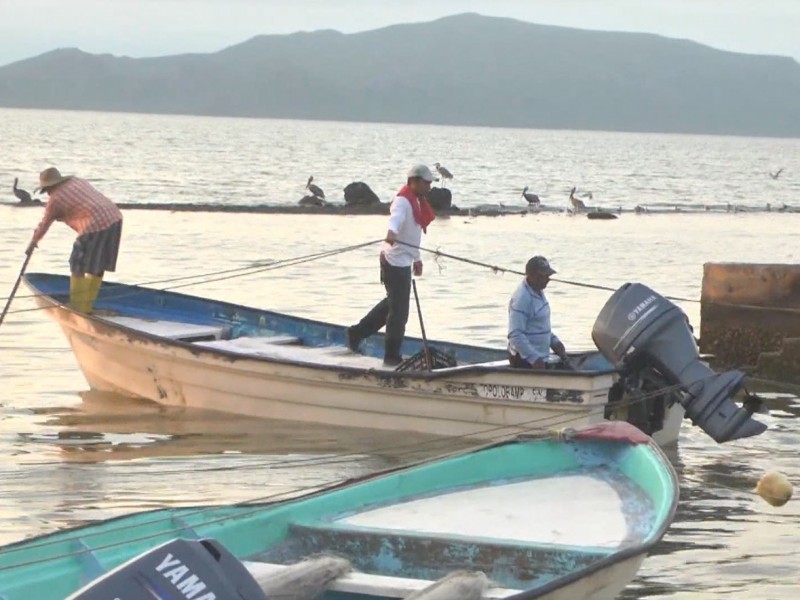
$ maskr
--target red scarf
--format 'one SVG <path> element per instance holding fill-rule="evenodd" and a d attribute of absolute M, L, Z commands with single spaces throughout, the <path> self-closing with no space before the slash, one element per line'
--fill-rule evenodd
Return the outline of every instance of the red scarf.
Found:
<path fill-rule="evenodd" d="M 426 228 L 435 218 L 435 213 L 427 200 L 424 196 L 418 197 L 415 194 L 406 184 L 399 191 L 397 195 L 405 198 L 410 203 L 415 221 L 421 226 L 422 230 L 426 233 Z"/>

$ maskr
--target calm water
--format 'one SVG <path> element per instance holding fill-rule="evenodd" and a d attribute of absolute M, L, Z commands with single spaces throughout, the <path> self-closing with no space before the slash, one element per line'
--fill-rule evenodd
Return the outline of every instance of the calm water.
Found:
<path fill-rule="evenodd" d="M 440 161 L 454 172 L 453 201 L 462 207 L 487 203 L 524 204 L 518 193 L 527 184 L 549 205 L 564 206 L 571 185 L 594 192 L 594 205 L 619 206 L 787 205 L 800 207 L 800 140 L 785 140 L 199 118 L 1 110 L 0 135 L 6 146 L 0 169 L 9 200 L 14 175 L 27 190 L 34 187 L 38 171 L 51 164 L 93 180 L 107 194 L 119 202 L 296 203 L 310 174 L 333 200 L 350 181 L 364 180 L 387 201 L 410 163 Z M 180 504 L 234 502 L 304 489 L 453 447 L 436 439 L 272 422 L 175 410 L 89 391 L 58 328 L 34 309 L 23 288 L 0 332 L 0 371 L 3 383 L 0 405 L 0 543 L 134 510 Z M 772 509 L 751 492 L 763 472 L 778 468 L 797 483 L 800 401 L 791 395 L 771 398 L 770 431 L 758 438 L 718 446 L 688 426 L 671 457 L 682 479 L 682 501 L 674 524 L 624 597 L 695 598 L 797 598 L 800 528 L 796 503 Z M 368 248 L 324 260 L 229 281 L 205 282 L 207 273 L 375 240 L 385 233 L 385 217 L 312 217 L 131 211 L 126 214 L 123 248 L 116 280 L 132 284 L 196 274 L 198 283 L 184 291 L 346 324 L 355 320 L 383 294 L 376 273 L 376 249 Z M 517 271 L 533 253 L 547 254 L 562 279 L 613 286 L 638 280 L 667 295 L 699 299 L 703 263 L 716 261 L 799 262 L 800 213 L 625 214 L 616 221 L 600 222 L 558 214 L 436 220 L 424 242 L 428 247 Z M 427 334 L 431 337 L 498 346 L 504 345 L 507 299 L 519 278 L 449 260 L 428 260 L 419 287 Z M 590 327 L 609 293 L 554 282 L 549 289 L 555 328 L 571 349 L 590 348 Z M 0 296 L 10 291 L 41 209 L 0 208 Z M 33 258 L 29 271 L 65 272 L 73 234 L 57 223 Z M 692 322 L 699 325 L 699 304 L 682 302 Z M 412 313 L 408 330 L 418 336 L 418 320 Z M 786 169 L 778 181 L 766 174 L 781 167 Z"/>

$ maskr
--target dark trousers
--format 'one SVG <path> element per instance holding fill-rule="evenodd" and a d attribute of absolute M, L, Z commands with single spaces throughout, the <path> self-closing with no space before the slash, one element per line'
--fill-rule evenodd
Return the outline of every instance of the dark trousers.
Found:
<path fill-rule="evenodd" d="M 411 267 L 395 267 L 382 259 L 381 264 L 381 280 L 385 287 L 387 296 L 373 307 L 367 314 L 355 327 L 359 338 L 363 339 L 377 332 L 385 325 L 385 359 L 396 360 L 401 358 L 400 348 L 402 343 L 409 314 L 409 310 L 411 279 L 412 272 Z"/>
<path fill-rule="evenodd" d="M 544 369 L 544 364 L 540 367 L 536 367 L 524 359 L 520 355 L 510 352 L 508 354 L 509 359 L 509 363 L 512 368 L 529 369 L 535 369 L 539 368 Z"/>

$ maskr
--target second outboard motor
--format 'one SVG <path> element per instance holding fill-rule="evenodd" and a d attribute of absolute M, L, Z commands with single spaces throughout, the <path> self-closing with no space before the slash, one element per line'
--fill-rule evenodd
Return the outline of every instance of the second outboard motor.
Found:
<path fill-rule="evenodd" d="M 627 283 L 617 290 L 606 303 L 596 320 L 592 332 L 593 341 L 604 356 L 617 368 L 630 371 L 654 370 L 670 384 L 678 385 L 682 392 L 678 397 L 689 418 L 719 443 L 757 435 L 766 430 L 766 425 L 752 418 L 752 412 L 737 405 L 731 398 L 742 387 L 745 374 L 739 371 L 728 371 L 718 375 L 702 362 L 686 316 L 680 308 L 646 286 L 636 283 Z"/>
<path fill-rule="evenodd" d="M 268 600 L 259 585 L 243 564 L 214 539 L 191 540 L 175 539 L 140 555 L 109 572 L 70 596 L 66 600 L 152 600 L 156 598 L 203 600 Z"/>

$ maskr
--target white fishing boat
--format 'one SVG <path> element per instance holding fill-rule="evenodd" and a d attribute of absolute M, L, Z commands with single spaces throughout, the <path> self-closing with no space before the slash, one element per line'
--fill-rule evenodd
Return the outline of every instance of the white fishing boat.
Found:
<path fill-rule="evenodd" d="M 383 335 L 378 333 L 362 343 L 362 354 L 349 351 L 343 326 L 171 292 L 105 282 L 98 299 L 96 315 L 77 312 L 68 307 L 69 277 L 47 274 L 28 274 L 25 281 L 36 293 L 36 301 L 61 327 L 91 388 L 147 399 L 162 404 L 230 412 L 250 416 L 432 434 L 493 439 L 530 432 L 588 425 L 606 420 L 628 420 L 662 444 L 675 444 L 685 411 L 719 442 L 760 433 L 766 428 L 730 399 L 745 377 L 736 371 L 718 375 L 699 365 L 696 349 L 687 352 L 680 337 L 669 342 L 681 352 L 685 363 L 673 374 L 664 364 L 670 349 L 658 346 L 660 354 L 654 361 L 648 352 L 614 354 L 622 347 L 646 348 L 643 339 L 669 323 L 677 307 L 662 298 L 669 319 L 656 311 L 657 302 L 639 302 L 644 286 L 636 288 L 634 310 L 629 310 L 630 298 L 610 300 L 593 333 L 605 350 L 571 355 L 571 366 L 553 359 L 543 371 L 510 369 L 505 350 L 445 342 L 406 338 L 401 351 L 416 358 L 394 370 L 382 364 Z M 431 357 L 448 357 L 445 366 L 419 360 Z M 632 355 L 643 360 L 626 364 Z M 617 323 L 622 310 L 624 329 Z"/>

